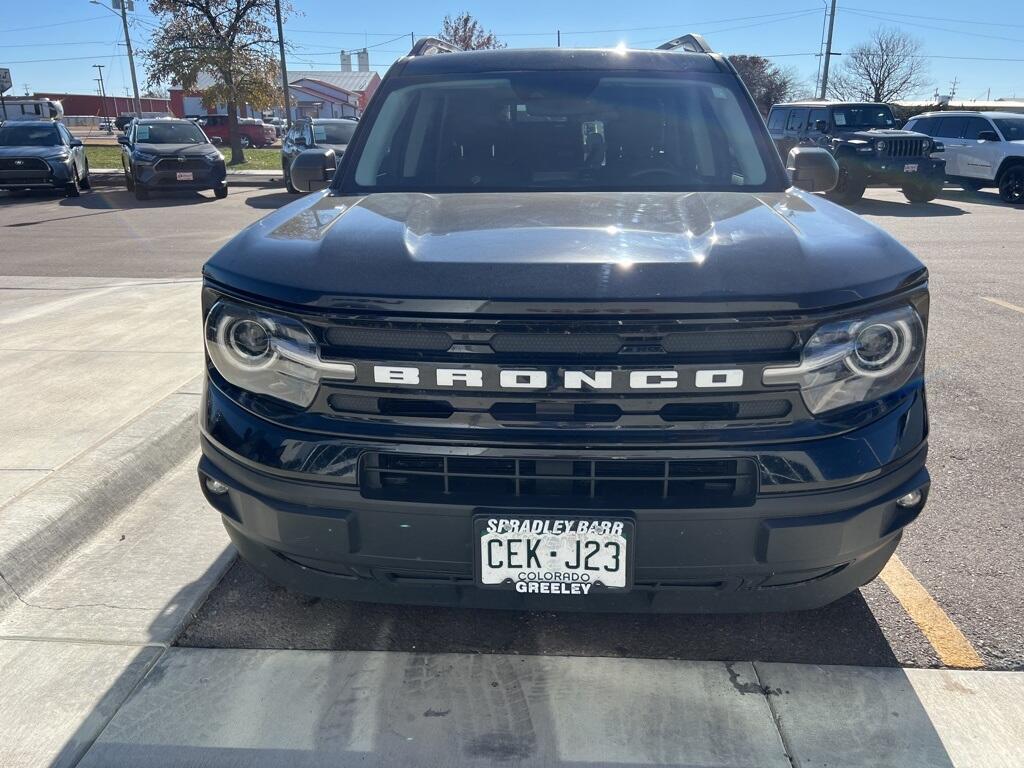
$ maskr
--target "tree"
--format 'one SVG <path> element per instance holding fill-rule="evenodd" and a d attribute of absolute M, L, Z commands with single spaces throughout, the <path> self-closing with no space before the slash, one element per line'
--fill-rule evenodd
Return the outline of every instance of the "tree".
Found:
<path fill-rule="evenodd" d="M 455 17 L 446 15 L 443 21 L 442 30 L 439 35 L 440 39 L 447 41 L 464 50 L 496 49 L 505 48 L 506 44 L 498 39 L 492 31 L 485 31 L 482 25 L 467 12 L 465 11 Z"/>
<path fill-rule="evenodd" d="M 209 108 L 225 102 L 227 108 L 232 164 L 245 163 L 238 126 L 238 105 L 246 103 L 259 110 L 280 102 L 278 84 L 280 69 L 273 50 L 276 40 L 271 26 L 275 18 L 275 0 L 150 0 L 150 11 L 159 18 L 158 29 L 152 37 L 150 49 L 146 53 L 150 86 L 172 80 L 185 90 L 196 88 L 200 74 L 212 75 L 217 81 L 203 92 L 203 105 Z M 291 10 L 290 3 L 284 3 L 283 14 Z"/>
<path fill-rule="evenodd" d="M 923 91 L 929 84 L 926 61 L 921 54 L 921 44 L 914 38 L 898 29 L 879 27 L 873 31 L 869 41 L 855 47 L 843 57 L 843 67 L 827 83 L 827 94 L 833 98 L 844 100 L 860 100 L 885 103 L 909 97 Z"/>
<path fill-rule="evenodd" d="M 797 75 L 791 70 L 781 68 L 763 56 L 731 55 L 728 60 L 734 65 L 763 115 L 767 115 L 773 105 L 787 101 L 793 96 L 797 86 Z"/>
<path fill-rule="evenodd" d="M 162 86 L 150 84 L 143 92 L 141 95 L 143 98 L 158 99 L 165 99 L 169 98 L 169 93 L 168 89 Z"/>

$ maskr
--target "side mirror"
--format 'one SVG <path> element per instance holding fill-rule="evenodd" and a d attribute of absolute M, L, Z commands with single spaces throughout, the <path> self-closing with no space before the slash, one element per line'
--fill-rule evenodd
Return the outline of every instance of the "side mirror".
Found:
<path fill-rule="evenodd" d="M 790 150 L 787 162 L 787 170 L 794 186 L 809 192 L 825 192 L 834 188 L 838 181 L 839 168 L 836 161 L 832 154 L 823 148 L 813 147 L 797 147 Z"/>
<path fill-rule="evenodd" d="M 997 142 L 1001 141 L 998 135 L 994 130 L 986 130 L 979 132 L 978 139 L 982 141 Z"/>
<path fill-rule="evenodd" d="M 211 136 L 211 142 L 215 145 L 219 146 L 223 144 L 223 140 L 222 137 L 217 136 L 213 136 L 212 138 Z"/>
<path fill-rule="evenodd" d="M 297 146 L 304 147 L 308 146 L 305 136 L 299 136 L 294 139 L 293 143 Z"/>
<path fill-rule="evenodd" d="M 905 125 L 905 121 L 904 120 L 899 118 L 895 118 L 895 124 L 896 128 L 901 128 Z"/>
<path fill-rule="evenodd" d="M 828 129 L 828 125 L 827 121 L 823 120 L 817 120 L 815 123 L 815 127 L 817 131 L 821 133 L 825 133 Z"/>
<path fill-rule="evenodd" d="M 122 135 L 117 137 L 118 144 L 128 146 L 126 145 L 130 145 L 130 139 L 126 136 Z"/>
<path fill-rule="evenodd" d="M 337 164 L 334 151 L 329 149 L 311 149 L 301 152 L 293 161 L 290 172 L 292 185 L 301 191 L 310 192 L 324 189 L 329 185 L 335 173 Z"/>
<path fill-rule="evenodd" d="M 83 146 L 83 142 L 76 138 L 72 138 L 70 142 L 69 146 L 74 148 Z"/>

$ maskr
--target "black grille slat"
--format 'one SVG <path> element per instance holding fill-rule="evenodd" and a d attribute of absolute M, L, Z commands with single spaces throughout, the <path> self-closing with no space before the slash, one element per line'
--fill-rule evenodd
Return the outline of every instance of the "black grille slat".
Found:
<path fill-rule="evenodd" d="M 446 351 L 453 345 L 453 340 L 449 334 L 443 331 L 411 330 L 350 326 L 332 326 L 327 329 L 325 336 L 328 344 L 342 348 L 366 348 L 383 350 L 394 349 L 430 351 Z"/>
<path fill-rule="evenodd" d="M 622 338 L 616 334 L 580 333 L 551 333 L 529 334 L 503 333 L 499 332 L 490 339 L 490 346 L 497 353 L 526 354 L 603 355 L 614 354 L 620 351 L 624 343 Z"/>
<path fill-rule="evenodd" d="M 158 161 L 155 165 L 155 170 L 162 173 L 187 172 L 204 171 L 210 167 L 207 162 L 201 159 L 191 158 L 187 158 L 182 161 L 175 158 L 166 158 Z"/>
<path fill-rule="evenodd" d="M 621 460 L 492 458 L 484 457 L 421 457 L 402 454 L 368 453 L 362 459 L 361 482 L 363 495 L 369 498 L 445 503 L 504 504 L 523 506 L 554 506 L 565 504 L 598 506 L 663 507 L 710 507 L 749 506 L 756 496 L 757 478 L 755 463 L 748 459 L 706 460 Z"/>
<path fill-rule="evenodd" d="M 50 170 L 48 164 L 40 158 L 29 157 L 25 158 L 12 158 L 0 158 L 0 171 L 32 172 L 37 171 L 47 172 Z"/>
<path fill-rule="evenodd" d="M 904 158 L 921 157 L 924 155 L 923 148 L 923 139 L 911 138 L 901 138 L 897 139 L 886 140 L 887 144 L 886 148 L 888 156 L 892 158 Z"/>

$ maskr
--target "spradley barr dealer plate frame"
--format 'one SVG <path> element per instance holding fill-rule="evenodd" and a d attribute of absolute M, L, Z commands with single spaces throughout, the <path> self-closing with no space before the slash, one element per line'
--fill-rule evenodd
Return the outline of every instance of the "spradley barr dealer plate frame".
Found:
<path fill-rule="evenodd" d="M 588 594 L 626 592 L 632 590 L 635 556 L 635 520 L 624 513 L 616 513 L 606 516 L 547 513 L 541 514 L 478 510 L 473 518 L 474 534 L 474 570 L 476 587 L 487 589 L 513 590 L 526 594 L 584 597 Z M 501 568 L 490 567 L 485 561 L 489 550 L 492 559 L 503 564 Z M 511 538 L 517 542 L 510 551 L 507 544 Z M 565 567 L 566 560 L 574 566 L 580 564 L 579 568 Z M 615 543 L 620 547 L 617 562 Z M 511 553 L 510 564 L 504 559 Z"/>

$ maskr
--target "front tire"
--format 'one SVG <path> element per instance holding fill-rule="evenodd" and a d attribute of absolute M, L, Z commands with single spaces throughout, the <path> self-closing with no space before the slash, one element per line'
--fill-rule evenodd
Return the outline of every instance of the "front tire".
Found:
<path fill-rule="evenodd" d="M 832 190 L 826 193 L 827 198 L 844 205 L 848 205 L 857 202 L 862 198 L 866 188 L 866 181 L 854 170 L 844 163 L 840 163 L 837 184 Z"/>
<path fill-rule="evenodd" d="M 985 182 L 979 181 L 962 180 L 959 183 L 962 188 L 966 191 L 973 192 L 979 192 L 986 186 Z"/>
<path fill-rule="evenodd" d="M 999 179 L 998 185 L 1000 198 L 1007 203 L 1017 205 L 1024 204 L 1024 164 L 1017 164 L 1004 170 Z"/>
<path fill-rule="evenodd" d="M 80 185 L 77 170 L 73 170 L 73 179 L 65 185 L 65 197 L 70 198 L 76 198 L 80 196 Z"/>
<path fill-rule="evenodd" d="M 902 192 L 909 202 L 914 203 L 926 203 L 935 199 L 940 193 L 943 187 L 940 182 L 929 182 L 910 184 L 902 188 Z"/>
<path fill-rule="evenodd" d="M 149 199 L 149 190 L 141 184 L 136 183 L 134 186 L 134 193 L 136 200 L 143 201 Z"/>
<path fill-rule="evenodd" d="M 240 139 L 240 146 L 244 149 L 249 149 L 253 147 L 252 142 L 248 136 L 242 135 Z"/>
<path fill-rule="evenodd" d="M 287 192 L 290 194 L 300 194 L 300 191 L 292 183 L 289 169 L 283 165 L 282 167 L 282 171 Z"/>
<path fill-rule="evenodd" d="M 85 166 L 85 172 L 83 177 L 80 182 L 80 188 L 86 190 L 91 190 L 91 182 L 89 174 L 89 168 L 87 163 Z"/>
<path fill-rule="evenodd" d="M 224 186 L 217 187 L 214 189 L 215 199 L 225 199 L 228 195 L 228 188 L 225 184 Z"/>

